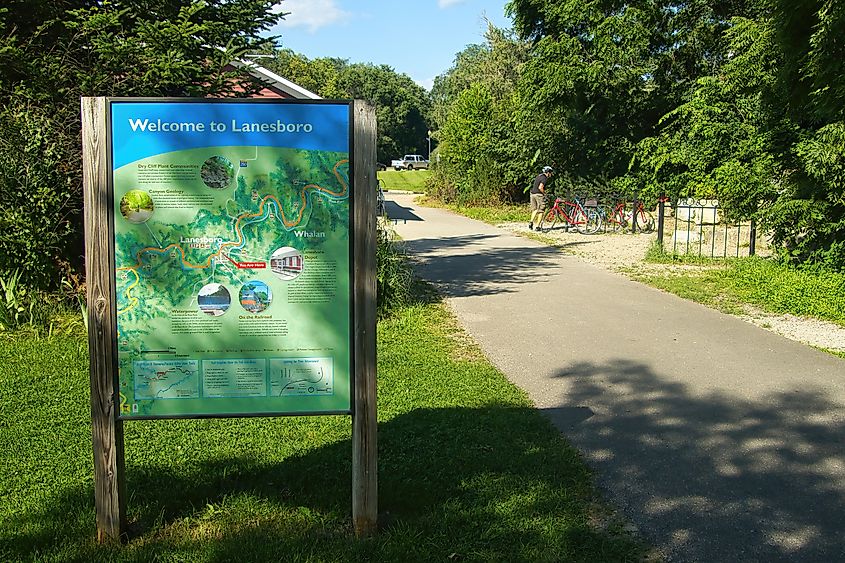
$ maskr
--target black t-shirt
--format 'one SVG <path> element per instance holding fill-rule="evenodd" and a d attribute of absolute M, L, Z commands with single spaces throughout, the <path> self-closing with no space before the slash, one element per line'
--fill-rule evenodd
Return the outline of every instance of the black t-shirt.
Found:
<path fill-rule="evenodd" d="M 540 173 L 534 180 L 533 185 L 530 191 L 531 194 L 537 194 L 542 193 L 539 188 L 540 184 L 543 184 L 545 190 L 548 186 L 548 176 L 544 173 Z"/>

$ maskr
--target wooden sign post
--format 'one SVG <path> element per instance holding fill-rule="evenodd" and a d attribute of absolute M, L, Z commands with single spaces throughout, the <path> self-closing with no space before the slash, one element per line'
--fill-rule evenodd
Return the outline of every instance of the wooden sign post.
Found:
<path fill-rule="evenodd" d="M 98 540 L 102 542 L 122 538 L 126 531 L 126 503 L 124 465 L 123 422 L 117 419 L 114 387 L 117 375 L 116 302 L 111 279 L 114 271 L 112 246 L 110 175 L 107 155 L 108 141 L 106 98 L 82 98 L 83 181 L 84 199 L 84 226 L 86 245 L 86 271 L 89 355 L 90 359 L 92 428 L 93 440 L 95 501 Z"/>
<path fill-rule="evenodd" d="M 83 186 L 84 196 L 92 426 L 97 537 L 100 542 L 126 539 L 126 493 L 123 430 L 124 420 L 151 418 L 352 414 L 352 519 L 357 536 L 373 535 L 377 527 L 376 286 L 376 121 L 374 109 L 364 102 L 300 101 L 256 100 L 111 99 L 82 98 Z M 349 264 L 348 296 L 338 300 L 349 310 L 349 326 L 339 319 L 337 326 L 348 332 L 347 355 L 334 357 L 339 380 L 348 382 L 352 388 L 335 387 L 334 378 L 318 390 L 313 387 L 299 393 L 270 393 L 280 386 L 269 366 L 308 362 L 330 367 L 332 358 L 265 357 L 228 359 L 223 351 L 186 360 L 133 358 L 123 336 L 118 348 L 118 303 L 116 275 L 115 209 L 116 175 L 147 170 L 147 161 L 164 168 L 161 155 L 182 149 L 187 153 L 199 147 L 196 135 L 184 137 L 189 146 L 173 130 L 184 126 L 194 132 L 206 130 L 203 116 L 233 115 L 229 132 L 222 121 L 211 123 L 210 131 L 222 134 L 199 139 L 221 153 L 241 145 L 267 148 L 269 163 L 288 150 L 314 150 L 315 142 L 329 143 L 322 154 L 331 155 L 335 164 L 329 172 L 325 167 L 314 170 L 340 186 L 334 192 L 311 183 L 309 189 L 322 189 L 351 230 L 337 234 L 337 241 L 351 241 L 350 252 L 337 258 Z M 226 374 L 225 362 L 263 366 L 265 379 L 251 396 L 240 398 L 214 380 L 218 387 L 208 392 L 200 386 L 198 366 Z M 170 363 L 190 374 L 179 392 L 189 400 L 160 398 L 131 379 L 133 370 Z M 170 247 L 147 245 L 120 269 L 141 281 L 140 267 L 148 252 L 162 258 Z M 246 242 L 241 231 L 232 234 L 236 242 L 219 243 L 209 250 L 208 264 L 216 259 L 234 261 L 223 249 L 242 248 Z M 122 127 L 121 142 L 145 135 L 142 143 L 120 147 L 143 147 L 148 153 L 113 153 L 113 137 L 118 126 Z M 165 199 L 163 205 L 147 208 L 145 216 L 120 217 L 122 229 L 132 235 L 131 226 L 168 212 Z M 149 116 L 161 111 L 185 116 L 188 121 L 147 128 L 147 123 L 162 123 Z M 237 263 L 238 267 L 260 269 L 269 284 L 282 283 L 269 276 L 266 263 Z M 204 187 L 191 177 L 179 189 L 214 189 L 219 175 Z M 313 116 L 315 123 L 283 121 L 284 116 Z M 332 136 L 336 123 L 347 124 L 347 137 Z M 255 119 L 246 126 L 236 119 L 246 115 Z M 152 310 L 167 323 L 167 310 Z M 346 273 L 336 279 L 339 286 L 347 283 Z M 230 162 L 220 155 L 205 161 Z M 281 248 L 264 260 L 272 264 Z M 243 210 L 244 217 L 255 218 L 253 210 Z M 205 200 L 214 202 L 214 192 L 207 191 Z M 242 159 L 240 166 L 246 170 L 251 161 Z M 142 325 L 142 332 L 155 332 L 149 325 Z M 279 219 L 270 212 L 262 220 Z M 184 175 L 172 177 L 174 182 L 184 181 Z M 200 168 L 192 162 L 180 168 Z M 304 137 L 320 127 L 319 135 Z M 279 231 L 282 242 L 291 236 Z M 283 213 L 277 202 L 271 210 Z M 277 134 L 276 138 L 250 135 Z M 159 218 L 158 227 L 168 227 Z"/>
<path fill-rule="evenodd" d="M 353 162 L 360 165 L 355 166 L 355 185 L 364 187 L 356 195 L 360 200 L 354 208 L 354 247 L 363 251 L 355 256 L 354 275 L 354 311 L 355 323 L 354 330 L 356 366 L 356 377 L 354 389 L 352 473 L 352 505 L 354 530 L 359 537 L 375 533 L 377 524 L 377 433 L 376 384 L 376 205 L 377 183 L 375 163 L 376 153 L 376 120 L 373 108 L 358 100 L 353 105 L 354 119 L 354 143 Z"/>

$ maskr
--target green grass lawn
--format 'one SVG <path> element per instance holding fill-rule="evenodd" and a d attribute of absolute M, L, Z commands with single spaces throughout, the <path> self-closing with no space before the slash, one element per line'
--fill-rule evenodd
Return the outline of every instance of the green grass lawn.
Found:
<path fill-rule="evenodd" d="M 459 214 L 494 225 L 503 223 L 514 222 L 523 222 L 527 224 L 530 218 L 530 211 L 528 205 L 503 205 L 495 207 L 469 207 L 454 205 L 446 205 L 445 207 Z"/>
<path fill-rule="evenodd" d="M 420 303 L 400 310 L 378 324 L 380 534 L 370 539 L 356 541 L 351 530 L 351 426 L 349 417 L 302 417 L 202 420 L 134 421 L 126 423 L 126 470 L 132 540 L 124 547 L 98 546 L 94 541 L 91 436 L 88 399 L 87 353 L 83 337 L 17 337 L 0 345 L 0 561 L 401 561 L 634 561 L 643 553 L 640 546 L 619 531 L 620 523 L 592 525 L 598 510 L 590 475 L 577 454 L 523 394 L 486 361 L 440 303 Z"/>
<path fill-rule="evenodd" d="M 384 182 L 384 189 L 409 191 L 417 193 L 426 193 L 425 181 L 430 175 L 430 170 L 415 170 L 409 171 L 405 170 L 397 171 L 390 169 L 377 172 L 378 179 Z"/>
<path fill-rule="evenodd" d="M 726 261 L 699 261 L 700 267 L 659 274 L 630 272 L 636 279 L 686 298 L 694 300 L 730 313 L 742 312 L 744 304 L 751 304 L 771 313 L 786 313 L 830 321 L 845 327 L 845 274 L 830 272 L 791 268 L 768 259 L 751 257 Z"/>

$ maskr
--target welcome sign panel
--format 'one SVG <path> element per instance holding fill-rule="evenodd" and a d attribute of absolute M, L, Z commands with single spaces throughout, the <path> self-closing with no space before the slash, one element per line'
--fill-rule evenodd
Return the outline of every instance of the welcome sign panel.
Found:
<path fill-rule="evenodd" d="M 339 413 L 350 412 L 351 378 L 351 319 L 350 166 L 351 112 L 349 103 L 177 100 L 110 100 L 114 221 L 114 256 L 117 303 L 119 418 L 137 418 Z"/>

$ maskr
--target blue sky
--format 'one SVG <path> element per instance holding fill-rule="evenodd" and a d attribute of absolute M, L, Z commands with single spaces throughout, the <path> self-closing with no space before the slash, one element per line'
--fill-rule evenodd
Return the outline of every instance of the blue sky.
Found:
<path fill-rule="evenodd" d="M 485 17 L 498 27 L 511 28 L 511 22 L 504 14 L 505 0 L 420 0 L 412 2 L 391 2 L 384 0 L 283 0 L 278 7 L 282 11 L 291 13 L 269 34 L 281 36 L 280 42 L 282 47 L 291 49 L 311 59 L 323 57 L 339 57 L 353 63 L 358 62 L 389 65 L 398 72 L 406 74 L 425 88 L 431 88 L 434 77 L 447 71 L 452 65 L 456 54 L 470 44 L 483 42 L 486 28 Z"/>

